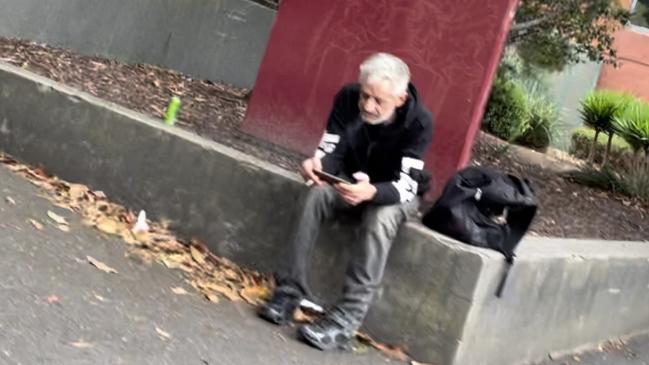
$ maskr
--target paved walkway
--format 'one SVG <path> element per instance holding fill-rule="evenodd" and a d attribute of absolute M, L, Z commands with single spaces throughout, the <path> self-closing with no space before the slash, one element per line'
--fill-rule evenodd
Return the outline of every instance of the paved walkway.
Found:
<path fill-rule="evenodd" d="M 604 346 L 603 350 L 587 351 L 582 353 L 564 356 L 554 360 L 548 360 L 535 365 L 649 365 L 649 335 L 642 335 L 626 341 L 622 345 L 621 343 Z"/>
<path fill-rule="evenodd" d="M 371 350 L 361 353 L 325 353 L 309 348 L 295 339 L 295 328 L 277 328 L 258 319 L 249 305 L 224 301 L 217 304 L 210 303 L 185 283 L 181 275 L 158 264 L 147 265 L 125 256 L 125 245 L 119 240 L 107 237 L 95 230 L 81 225 L 80 216 L 53 206 L 36 187 L 0 166 L 0 243 L 3 253 L 0 257 L 0 302 L 4 303 L 0 317 L 0 364 L 150 364 L 245 365 L 254 364 L 283 365 L 292 364 L 345 365 L 398 364 Z M 535 365 L 649 365 L 649 336 L 641 336 L 630 341 L 622 348 L 604 352 L 595 351 L 543 362 Z M 62 232 L 49 222 L 47 210 L 66 217 L 71 224 L 71 233 Z M 118 274 L 107 274 L 88 264 L 86 256 L 91 256 L 117 270 Z M 170 289 L 179 286 L 188 290 L 189 295 L 174 295 Z M 37 219 L 45 225 L 39 232 L 28 220 Z"/>
<path fill-rule="evenodd" d="M 0 302 L 4 305 L 0 315 L 0 364 L 63 364 L 151 364 L 240 365 L 335 364 L 365 365 L 386 363 L 397 364 L 372 351 L 359 354 L 345 353 L 324 353 L 310 348 L 294 339 L 295 329 L 274 327 L 256 318 L 252 307 L 242 303 L 233 303 L 223 300 L 218 304 L 209 303 L 184 282 L 181 275 L 158 264 L 147 265 L 126 257 L 124 243 L 82 225 L 79 216 L 50 204 L 36 187 L 0 166 L 0 288 Z M 48 209 L 67 218 L 72 232 L 62 232 L 47 220 Z M 117 270 L 118 274 L 107 274 L 87 263 L 86 256 L 91 256 Z M 40 232 L 27 221 L 31 218 L 37 219 L 46 226 Z M 191 295 L 173 295 L 171 288 L 183 286 Z"/>

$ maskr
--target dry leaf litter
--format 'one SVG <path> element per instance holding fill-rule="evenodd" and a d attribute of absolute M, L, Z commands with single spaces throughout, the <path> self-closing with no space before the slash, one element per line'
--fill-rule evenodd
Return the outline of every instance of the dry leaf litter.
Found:
<path fill-rule="evenodd" d="M 41 169 L 25 165 L 0 152 L 0 162 L 12 171 L 24 177 L 33 184 L 49 192 L 46 196 L 57 207 L 75 212 L 81 215 L 85 225 L 94 227 L 105 234 L 121 237 L 128 245 L 128 254 L 137 256 L 146 263 L 158 262 L 169 268 L 183 271 L 189 283 L 198 290 L 211 302 L 218 302 L 221 296 L 233 301 L 243 301 L 256 306 L 264 302 L 271 294 L 273 282 L 270 277 L 254 271 L 242 268 L 226 258 L 216 256 L 209 251 L 204 243 L 194 240 L 188 242 L 180 240 L 168 228 L 168 224 L 149 222 L 147 232 L 133 228 L 138 221 L 138 215 L 121 205 L 110 202 L 103 192 L 90 190 L 86 185 L 69 183 L 48 175 Z M 401 361 L 410 361 L 405 348 L 378 343 L 363 333 L 358 333 L 356 337 L 361 345 L 372 347 L 389 357 Z M 295 314 L 296 323 L 305 323 L 314 321 L 320 314 L 298 308 Z M 87 256 L 87 262 L 104 272 L 116 274 L 116 270 L 91 256 Z M 69 227 L 68 221 L 63 217 L 49 210 L 46 215 L 59 227 Z M 73 347 L 86 348 L 94 346 L 84 341 L 70 343 Z M 43 229 L 42 224 L 31 218 L 30 223 L 38 230 Z M 173 293 L 181 295 L 187 293 L 181 288 L 172 288 Z M 161 338 L 169 338 L 168 333 L 155 328 Z"/>
<path fill-rule="evenodd" d="M 221 296 L 233 301 L 243 300 L 253 305 L 258 305 L 269 296 L 272 286 L 271 278 L 254 271 L 243 269 L 227 259 L 213 255 L 203 243 L 197 241 L 185 242 L 180 240 L 162 224 L 150 223 L 148 233 L 131 229 L 137 221 L 136 214 L 122 206 L 109 201 L 104 193 L 92 190 L 82 184 L 71 184 L 46 174 L 42 170 L 22 164 L 10 157 L 0 153 L 0 162 L 12 171 L 25 177 L 33 184 L 45 190 L 49 193 L 46 197 L 54 203 L 57 207 L 79 213 L 82 217 L 85 225 L 94 227 L 105 234 L 121 237 L 128 245 L 129 254 L 138 256 L 145 262 L 158 262 L 169 268 L 181 270 L 185 273 L 189 283 L 214 303 Z M 47 216 L 59 229 L 63 227 L 70 228 L 67 219 L 52 211 L 48 211 Z M 107 273 L 116 273 L 115 269 L 88 255 L 87 260 L 90 264 Z M 33 218 L 28 221 L 38 230 L 43 230 L 43 225 Z"/>

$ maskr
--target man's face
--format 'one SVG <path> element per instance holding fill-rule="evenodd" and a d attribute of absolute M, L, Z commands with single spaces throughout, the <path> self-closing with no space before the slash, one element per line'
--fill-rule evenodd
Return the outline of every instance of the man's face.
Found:
<path fill-rule="evenodd" d="M 362 120 L 369 124 L 378 124 L 390 119 L 395 112 L 396 109 L 404 104 L 407 98 L 407 94 L 396 96 L 394 95 L 391 82 L 387 80 L 379 80 L 371 82 L 365 82 L 361 85 L 361 89 L 359 101 L 359 107 Z"/>

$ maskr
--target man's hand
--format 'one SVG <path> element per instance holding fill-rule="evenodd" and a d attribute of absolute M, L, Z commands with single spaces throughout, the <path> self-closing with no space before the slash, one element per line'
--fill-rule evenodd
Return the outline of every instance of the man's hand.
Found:
<path fill-rule="evenodd" d="M 361 181 L 355 184 L 336 184 L 335 187 L 345 202 L 351 205 L 355 206 L 365 201 L 372 200 L 376 194 L 377 190 L 375 186 L 369 183 L 369 181 Z"/>
<path fill-rule="evenodd" d="M 312 157 L 303 161 L 301 167 L 301 173 L 304 178 L 308 181 L 312 181 L 316 185 L 323 185 L 323 183 L 313 172 L 313 170 L 322 170 L 322 164 L 320 159 L 316 157 Z"/>

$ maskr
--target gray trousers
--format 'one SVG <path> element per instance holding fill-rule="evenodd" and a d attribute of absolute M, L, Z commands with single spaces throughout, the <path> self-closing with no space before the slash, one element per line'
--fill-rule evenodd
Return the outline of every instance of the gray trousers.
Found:
<path fill-rule="evenodd" d="M 279 286 L 297 285 L 304 295 L 308 292 L 307 273 L 308 257 L 317 239 L 322 222 L 339 216 L 345 213 L 354 212 L 360 215 L 361 220 L 358 240 L 350 245 L 351 257 L 347 267 L 342 297 L 335 309 L 345 315 L 346 319 L 356 327 L 360 326 L 368 310 L 374 295 L 380 285 L 392 243 L 396 236 L 400 226 L 418 207 L 418 198 L 407 203 L 383 206 L 369 204 L 359 207 L 354 207 L 346 203 L 334 188 L 328 185 L 312 187 L 306 196 L 301 213 L 298 217 L 293 236 L 286 251 L 286 259 L 277 276 Z"/>

